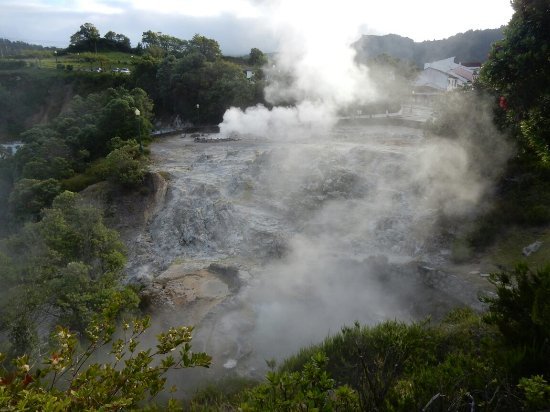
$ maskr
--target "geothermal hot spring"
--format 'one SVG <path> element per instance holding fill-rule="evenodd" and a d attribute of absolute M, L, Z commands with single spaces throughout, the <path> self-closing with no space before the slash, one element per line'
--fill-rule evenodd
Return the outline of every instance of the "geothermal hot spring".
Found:
<path fill-rule="evenodd" d="M 167 178 L 168 186 L 163 200 L 145 229 L 131 242 L 130 271 L 132 278 L 152 280 L 148 288 L 156 325 L 161 329 L 171 325 L 196 325 L 192 348 L 213 354 L 214 362 L 210 377 L 236 373 L 243 376 L 263 376 L 266 359 L 281 359 L 303 346 L 317 342 L 355 321 L 370 325 L 390 318 L 409 321 L 430 316 L 436 320 L 456 305 L 479 305 L 476 294 L 482 284 L 473 282 L 450 266 L 450 239 L 443 226 L 454 227 L 448 221 L 473 213 L 486 186 L 472 166 L 466 149 L 454 141 L 428 136 L 420 128 L 350 124 L 338 124 L 328 132 L 298 139 L 270 138 L 240 134 L 236 140 L 201 142 L 179 136 L 160 139 L 152 145 L 153 169 Z"/>

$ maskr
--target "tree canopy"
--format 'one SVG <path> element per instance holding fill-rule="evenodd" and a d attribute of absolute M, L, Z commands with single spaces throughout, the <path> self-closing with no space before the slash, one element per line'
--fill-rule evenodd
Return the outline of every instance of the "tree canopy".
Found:
<path fill-rule="evenodd" d="M 114 294 L 122 293 L 127 301 L 128 308 L 136 307 L 138 299 L 133 291 L 120 285 L 119 281 L 125 262 L 124 250 L 117 233 L 104 225 L 101 214 L 97 209 L 82 202 L 77 194 L 65 191 L 54 199 L 51 207 L 43 209 L 41 220 L 27 225 L 18 233 L 0 243 L 0 254 L 3 260 L 0 270 L 0 281 L 3 286 L 0 310 L 1 316 L 0 330 L 8 331 L 12 345 L 10 351 L 16 354 L 29 353 L 33 348 L 36 340 L 40 339 L 38 325 L 41 325 L 42 333 L 58 323 L 69 326 L 75 330 L 83 331 L 92 319 L 94 313 L 105 305 Z"/>
<path fill-rule="evenodd" d="M 249 54 L 248 63 L 249 65 L 254 66 L 260 67 L 266 64 L 267 62 L 267 58 L 263 52 L 260 49 L 256 48 L 252 48 Z"/>
<path fill-rule="evenodd" d="M 506 124 L 514 128 L 522 149 L 536 155 L 544 163 L 550 166 L 550 64 L 550 29 L 550 6 L 547 0 L 513 0 L 512 4 L 514 11 L 512 18 L 504 33 L 506 38 L 494 44 L 488 60 L 481 69 L 481 81 L 492 90 L 500 101 L 501 110 L 505 113 Z"/>
<path fill-rule="evenodd" d="M 96 53 L 99 51 L 114 51 L 129 52 L 132 50 L 130 40 L 128 37 L 123 34 L 116 33 L 110 29 L 102 38 L 98 29 L 91 23 L 84 23 L 77 32 L 70 37 L 70 45 L 67 50 L 71 52 L 80 52 L 87 51 Z"/>
<path fill-rule="evenodd" d="M 97 42 L 100 37 L 99 30 L 91 23 L 84 23 L 77 32 L 72 35 L 70 39 L 70 43 L 73 47 L 79 44 L 88 44 L 90 47 L 93 46 L 93 50 L 97 52 Z"/>

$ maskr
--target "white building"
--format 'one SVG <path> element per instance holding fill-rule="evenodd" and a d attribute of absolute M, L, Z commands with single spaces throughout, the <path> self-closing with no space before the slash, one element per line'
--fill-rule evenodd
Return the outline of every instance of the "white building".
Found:
<path fill-rule="evenodd" d="M 246 77 L 246 79 L 250 80 L 251 79 L 254 77 L 254 69 L 250 68 L 247 68 L 243 70 Z"/>
<path fill-rule="evenodd" d="M 472 63 L 455 63 L 455 56 L 449 58 L 424 64 L 424 69 L 419 75 L 414 84 L 413 95 L 415 96 L 414 101 L 421 100 L 430 101 L 432 96 L 440 95 L 446 92 L 459 88 L 471 86 L 478 76 L 480 64 Z"/>

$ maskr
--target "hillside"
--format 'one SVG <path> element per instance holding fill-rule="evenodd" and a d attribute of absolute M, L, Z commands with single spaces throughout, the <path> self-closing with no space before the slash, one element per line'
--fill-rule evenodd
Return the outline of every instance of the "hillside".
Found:
<path fill-rule="evenodd" d="M 446 39 L 420 42 L 415 42 L 409 38 L 393 34 L 381 36 L 371 35 L 363 35 L 354 45 L 358 53 L 358 59 L 363 62 L 382 54 L 386 54 L 396 58 L 412 61 L 419 67 L 423 67 L 423 63 L 455 56 L 458 62 L 482 62 L 486 60 L 492 43 L 503 38 L 503 27 L 497 29 L 477 30 L 470 30 L 464 33 L 457 34 Z"/>
<path fill-rule="evenodd" d="M 16 57 L 24 55 L 30 55 L 34 52 L 52 51 L 57 48 L 43 46 L 41 45 L 31 44 L 21 41 L 11 41 L 4 38 L 0 38 L 0 58 L 12 57 Z"/>

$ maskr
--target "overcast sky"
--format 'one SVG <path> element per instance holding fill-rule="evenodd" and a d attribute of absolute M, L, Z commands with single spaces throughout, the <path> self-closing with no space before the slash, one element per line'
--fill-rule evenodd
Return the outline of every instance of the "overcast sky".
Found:
<path fill-rule="evenodd" d="M 218 40 L 225 54 L 247 54 L 252 47 L 257 47 L 266 52 L 277 51 L 278 35 L 271 24 L 272 5 L 280 0 L 0 0 L 0 37 L 48 46 L 66 47 L 72 34 L 85 22 L 91 22 L 99 29 L 101 36 L 110 30 L 127 35 L 135 46 L 141 39 L 142 32 L 149 30 L 158 31 L 188 40 L 196 33 Z M 315 15 L 320 2 L 330 2 L 342 7 L 353 5 L 361 21 L 357 34 L 384 34 L 393 33 L 412 38 L 416 41 L 440 39 L 472 29 L 496 28 L 507 24 L 513 12 L 509 0 L 463 0 L 459 1 L 439 0 L 363 0 L 359 3 L 355 0 L 294 0 L 298 6 L 295 10 L 286 8 L 285 12 L 289 14 L 278 19 L 319 19 L 321 24 L 326 24 L 327 30 L 337 30 L 339 24 L 346 24 L 345 20 L 336 23 L 337 16 Z"/>

